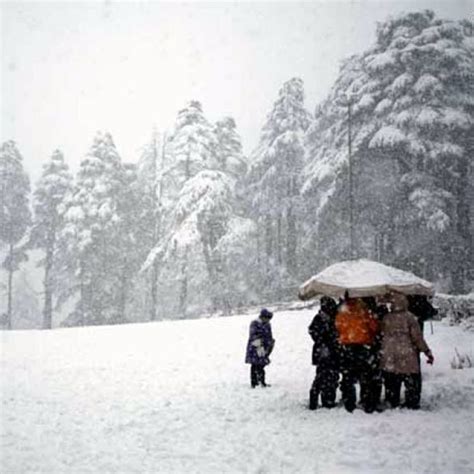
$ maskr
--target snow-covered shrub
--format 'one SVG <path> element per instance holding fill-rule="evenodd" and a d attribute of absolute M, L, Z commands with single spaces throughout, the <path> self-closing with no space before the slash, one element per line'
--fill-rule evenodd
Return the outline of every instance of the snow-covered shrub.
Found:
<path fill-rule="evenodd" d="M 472 355 L 470 356 L 467 354 L 460 354 L 457 349 L 456 347 L 455 349 L 455 354 L 452 360 L 451 361 L 451 368 L 453 369 L 457 369 L 472 368 L 473 366 L 473 359 Z"/>
<path fill-rule="evenodd" d="M 464 330 L 474 331 L 474 292 L 467 295 L 454 295 L 438 294 L 434 299 L 435 306 L 439 308 L 439 318 L 445 318 L 450 325 L 460 325 Z"/>

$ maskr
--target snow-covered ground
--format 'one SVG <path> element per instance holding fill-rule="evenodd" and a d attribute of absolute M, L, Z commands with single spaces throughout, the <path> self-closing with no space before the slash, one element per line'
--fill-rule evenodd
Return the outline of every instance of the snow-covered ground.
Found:
<path fill-rule="evenodd" d="M 427 325 L 427 338 L 436 358 L 434 368 L 423 363 L 424 377 L 423 408 L 416 413 L 402 409 L 369 415 L 359 410 L 350 415 L 343 409 L 308 411 L 306 407 L 308 391 L 313 377 L 313 368 L 310 364 L 311 342 L 306 331 L 314 311 L 303 310 L 277 313 L 272 321 L 276 347 L 266 374 L 272 388 L 250 390 L 247 367 L 243 362 L 250 316 L 116 326 L 34 331 L 3 332 L 1 336 L 1 425 L 0 470 L 5 473 L 132 472 L 195 473 L 234 472 L 265 473 L 371 473 L 461 473 L 474 472 L 474 369 L 452 370 L 449 365 L 455 348 L 461 353 L 473 353 L 473 334 L 436 322 L 432 336 Z"/>

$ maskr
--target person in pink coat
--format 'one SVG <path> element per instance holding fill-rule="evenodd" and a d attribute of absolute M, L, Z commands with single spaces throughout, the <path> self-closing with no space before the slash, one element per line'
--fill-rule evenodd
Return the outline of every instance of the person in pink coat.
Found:
<path fill-rule="evenodd" d="M 380 366 L 383 372 L 385 388 L 386 400 L 391 407 L 396 407 L 400 406 L 401 387 L 403 383 L 405 387 L 405 407 L 412 409 L 418 409 L 420 405 L 420 391 L 418 385 L 420 381 L 420 359 L 419 355 L 422 351 L 426 355 L 428 364 L 432 364 L 434 360 L 432 353 L 423 336 L 416 317 L 408 311 L 408 301 L 405 295 L 394 292 L 389 295 L 390 310 L 384 317 L 381 323 L 382 342 L 380 356 Z"/>

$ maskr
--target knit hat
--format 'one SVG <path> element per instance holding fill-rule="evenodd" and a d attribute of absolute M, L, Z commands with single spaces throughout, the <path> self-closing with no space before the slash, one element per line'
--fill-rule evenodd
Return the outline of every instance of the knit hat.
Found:
<path fill-rule="evenodd" d="M 271 312 L 265 308 L 262 308 L 260 312 L 260 317 L 262 318 L 271 319 L 273 317 L 273 313 Z"/>

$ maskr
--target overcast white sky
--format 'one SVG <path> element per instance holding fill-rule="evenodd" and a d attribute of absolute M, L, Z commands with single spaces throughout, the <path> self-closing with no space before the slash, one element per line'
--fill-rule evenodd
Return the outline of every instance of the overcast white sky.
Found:
<path fill-rule="evenodd" d="M 472 0 L 428 1 L 407 1 L 364 1 L 209 3 L 107 2 L 13 2 L 1 4 L 1 110 L 0 141 L 15 139 L 25 159 L 25 166 L 36 181 L 43 163 L 55 148 L 62 149 L 74 169 L 88 150 L 96 130 L 110 130 L 123 160 L 136 161 L 142 146 L 150 136 L 153 125 L 162 130 L 172 126 L 178 110 L 192 99 L 201 100 L 207 119 L 214 121 L 225 115 L 233 115 L 243 139 L 245 151 L 249 152 L 257 143 L 261 127 L 282 83 L 297 75 L 305 81 L 308 110 L 313 111 L 315 106 L 328 92 L 336 76 L 341 59 L 370 47 L 375 38 L 376 23 L 399 11 L 431 8 L 440 18 L 473 18 Z"/>

